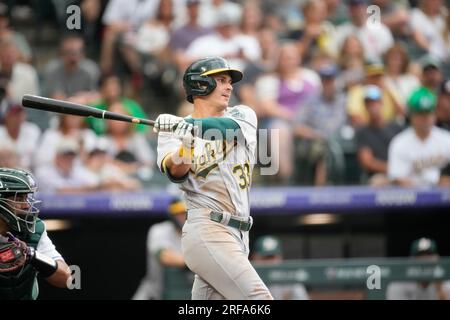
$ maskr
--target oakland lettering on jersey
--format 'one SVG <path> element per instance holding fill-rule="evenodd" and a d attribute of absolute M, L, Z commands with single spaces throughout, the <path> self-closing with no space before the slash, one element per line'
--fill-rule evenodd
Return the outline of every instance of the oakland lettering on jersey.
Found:
<path fill-rule="evenodd" d="M 428 168 L 436 167 L 440 167 L 444 166 L 447 162 L 447 160 L 444 156 L 440 155 L 436 155 L 438 156 L 431 156 L 429 157 L 416 160 L 413 162 L 413 166 L 414 172 L 419 173 L 424 170 Z"/>

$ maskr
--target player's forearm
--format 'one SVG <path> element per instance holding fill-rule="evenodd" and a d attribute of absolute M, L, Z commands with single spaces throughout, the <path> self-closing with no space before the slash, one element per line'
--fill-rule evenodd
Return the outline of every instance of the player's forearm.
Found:
<path fill-rule="evenodd" d="M 162 165 L 164 174 L 168 172 L 171 177 L 177 178 L 181 178 L 185 176 L 189 172 L 191 164 L 191 160 L 188 155 L 184 154 L 179 154 L 182 152 L 186 153 L 187 150 L 182 151 L 182 148 L 178 151 L 167 156 L 164 160 Z"/>
<path fill-rule="evenodd" d="M 176 267 L 183 268 L 185 265 L 184 259 L 182 254 L 167 249 L 161 251 L 159 257 L 161 264 L 167 267 Z"/>
<path fill-rule="evenodd" d="M 70 283 L 71 275 L 69 268 L 66 263 L 62 260 L 58 260 L 56 261 L 58 266 L 56 271 L 50 276 L 46 278 L 46 281 L 50 284 L 56 287 L 61 288 L 67 288 L 67 283 Z"/>
<path fill-rule="evenodd" d="M 232 139 L 240 128 L 237 122 L 229 118 L 209 117 L 210 118 L 196 119 L 185 119 L 186 122 L 193 124 L 200 127 L 202 129 L 199 133 L 202 139 L 209 139 L 213 135 L 216 140 L 223 140 L 227 138 L 227 134 L 232 136 Z M 216 132 L 220 132 L 220 135 L 214 134 Z M 210 131 L 215 129 L 215 132 Z"/>

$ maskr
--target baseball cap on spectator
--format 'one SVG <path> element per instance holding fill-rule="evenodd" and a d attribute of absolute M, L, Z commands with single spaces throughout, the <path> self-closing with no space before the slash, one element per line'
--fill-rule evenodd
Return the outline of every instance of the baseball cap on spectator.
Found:
<path fill-rule="evenodd" d="M 408 100 L 408 108 L 410 113 L 433 112 L 436 106 L 436 95 L 431 91 L 425 87 L 421 87 L 412 93 Z"/>
<path fill-rule="evenodd" d="M 427 55 L 422 58 L 419 61 L 423 71 L 431 68 L 436 69 L 440 69 L 442 66 L 441 62 L 437 59 L 430 55 Z"/>
<path fill-rule="evenodd" d="M 78 152 L 79 147 L 76 141 L 72 139 L 62 139 L 57 145 L 56 149 L 56 153 L 58 154 L 65 155 L 76 155 Z"/>
<path fill-rule="evenodd" d="M 364 88 L 364 100 L 374 101 L 378 101 L 381 100 L 382 96 L 382 95 L 381 91 L 379 87 L 375 85 L 366 85 Z"/>
<path fill-rule="evenodd" d="M 442 84 L 441 83 L 440 93 L 444 95 L 450 95 L 450 79 L 446 79 L 448 80 L 444 80 Z"/>
<path fill-rule="evenodd" d="M 89 156 L 91 156 L 99 154 L 103 154 L 107 153 L 109 143 L 107 139 L 103 137 L 99 137 L 96 142 L 94 146 L 89 150 Z"/>
<path fill-rule="evenodd" d="M 272 236 L 264 236 L 259 238 L 258 238 L 255 243 L 254 251 L 258 254 L 264 256 L 272 256 L 277 255 L 282 253 L 281 245 L 281 241 L 276 237 Z"/>
<path fill-rule="evenodd" d="M 411 256 L 416 256 L 426 254 L 438 254 L 437 245 L 435 241 L 435 240 L 428 238 L 423 237 L 421 238 L 416 240 L 411 244 L 410 253 Z"/>
<path fill-rule="evenodd" d="M 319 68 L 318 73 L 322 78 L 332 78 L 336 77 L 338 73 L 338 69 L 336 65 L 334 64 L 325 64 Z"/>
<path fill-rule="evenodd" d="M 217 17 L 216 26 L 220 26 L 237 25 L 240 23 L 241 17 L 240 13 L 236 11 L 231 7 L 227 6 L 222 6 L 218 11 L 217 13 Z"/>
<path fill-rule="evenodd" d="M 368 76 L 380 75 L 384 75 L 385 71 L 385 68 L 383 64 L 378 62 L 372 62 L 365 65 L 365 75 Z"/>

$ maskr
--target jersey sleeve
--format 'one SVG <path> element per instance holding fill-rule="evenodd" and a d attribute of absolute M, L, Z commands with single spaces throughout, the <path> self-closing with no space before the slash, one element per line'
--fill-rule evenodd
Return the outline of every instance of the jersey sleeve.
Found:
<path fill-rule="evenodd" d="M 45 229 L 38 243 L 37 250 L 40 253 L 55 260 L 64 260 L 62 256 L 56 249 L 56 248 L 49 237 L 46 230 Z"/>
<path fill-rule="evenodd" d="M 167 155 L 176 151 L 180 148 L 181 144 L 180 140 L 174 137 L 172 133 L 162 132 L 161 131 L 158 135 L 157 154 L 157 164 L 159 169 L 164 173 L 162 166 L 162 162 Z"/>
<path fill-rule="evenodd" d="M 256 149 L 257 137 L 256 132 L 257 134 L 257 117 L 255 112 L 250 107 L 243 105 L 238 105 L 230 109 L 226 116 L 227 117 L 237 122 L 239 125 L 243 135 L 248 145 L 252 148 Z"/>
<path fill-rule="evenodd" d="M 390 180 L 405 178 L 409 176 L 412 171 L 411 169 L 411 165 L 403 151 L 405 146 L 401 144 L 401 140 L 394 138 L 389 146 L 388 153 L 388 176 Z"/>

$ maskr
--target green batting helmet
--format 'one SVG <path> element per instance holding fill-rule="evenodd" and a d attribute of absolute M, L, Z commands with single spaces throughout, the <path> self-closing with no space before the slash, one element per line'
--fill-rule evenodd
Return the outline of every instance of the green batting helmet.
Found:
<path fill-rule="evenodd" d="M 35 225 L 39 209 L 35 206 L 41 202 L 37 201 L 34 196 L 37 189 L 36 183 L 33 175 L 23 170 L 6 168 L 0 168 L 0 219 L 4 220 L 12 232 L 27 233 L 25 232 L 34 233 L 35 231 Z M 20 197 L 26 194 L 26 198 Z"/>
<path fill-rule="evenodd" d="M 238 82 L 242 79 L 243 75 L 241 71 L 235 69 L 231 69 L 226 60 L 220 57 L 208 57 L 196 61 L 189 66 L 186 70 L 183 77 L 183 85 L 187 96 L 187 100 L 191 103 L 193 103 L 193 96 L 205 96 L 211 93 L 216 87 L 216 83 L 214 79 L 211 75 L 223 72 L 228 72 L 232 80 L 232 83 Z"/>

